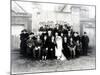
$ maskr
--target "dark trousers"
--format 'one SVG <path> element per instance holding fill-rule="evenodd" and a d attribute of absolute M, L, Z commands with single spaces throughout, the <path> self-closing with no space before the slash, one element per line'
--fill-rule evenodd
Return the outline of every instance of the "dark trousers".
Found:
<path fill-rule="evenodd" d="M 41 59 L 41 50 L 39 49 L 37 50 L 33 50 L 33 54 L 35 59 L 37 60 Z"/>
<path fill-rule="evenodd" d="M 51 55 L 50 54 L 50 48 L 48 48 L 47 59 L 50 59 Z"/>
<path fill-rule="evenodd" d="M 55 51 L 53 50 L 54 51 L 50 51 L 50 56 L 51 54 L 50 59 L 54 59 L 55 57 Z"/>
<path fill-rule="evenodd" d="M 52 51 L 50 47 L 48 50 L 47 59 L 55 59 L 55 49 L 53 47 Z"/>
<path fill-rule="evenodd" d="M 87 55 L 88 51 L 88 45 L 82 45 L 83 55 Z"/>
<path fill-rule="evenodd" d="M 44 48 L 41 50 L 42 56 L 47 56 L 48 52 L 48 50 L 47 50 Z"/>

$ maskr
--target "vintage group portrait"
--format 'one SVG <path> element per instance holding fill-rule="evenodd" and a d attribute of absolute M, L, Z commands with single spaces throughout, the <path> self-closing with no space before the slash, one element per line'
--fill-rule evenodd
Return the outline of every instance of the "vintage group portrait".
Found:
<path fill-rule="evenodd" d="M 11 51 L 10 49 L 11 55 L 11 74 L 15 74 L 13 75 L 20 74 L 36 73 L 53 72 L 65 72 L 69 71 L 88 70 L 92 70 L 96 69 L 96 6 L 94 5 L 73 4 L 61 3 L 46 2 L 42 2 L 23 0 L 11 0 L 11 27 L 11 36 L 10 34 L 11 40 Z"/>

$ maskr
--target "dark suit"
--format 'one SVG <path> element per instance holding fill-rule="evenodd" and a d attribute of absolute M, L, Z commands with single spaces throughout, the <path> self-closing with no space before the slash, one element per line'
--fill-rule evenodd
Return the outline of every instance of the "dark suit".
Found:
<path fill-rule="evenodd" d="M 75 43 L 78 39 L 78 37 L 77 36 L 73 36 L 73 40 Z"/>
<path fill-rule="evenodd" d="M 51 41 L 50 45 L 49 43 L 50 47 L 50 52 L 49 50 L 50 54 L 50 59 L 54 59 L 55 57 L 55 47 L 56 45 L 54 41 L 53 42 Z"/>
<path fill-rule="evenodd" d="M 44 40 L 43 42 L 42 51 L 41 49 L 42 53 L 41 51 L 42 55 L 43 56 L 47 56 L 48 52 L 48 44 L 47 40 Z M 46 49 L 47 49 L 47 50 L 46 51 Z"/>
<path fill-rule="evenodd" d="M 65 36 L 68 36 L 68 30 L 67 29 L 63 29 L 62 31 Z"/>
<path fill-rule="evenodd" d="M 88 49 L 89 37 L 87 36 L 82 36 L 82 43 L 83 55 L 87 55 Z"/>
<path fill-rule="evenodd" d="M 54 28 L 53 32 L 54 36 L 57 31 L 58 35 L 60 35 L 60 33 L 59 29 L 55 28 Z"/>
<path fill-rule="evenodd" d="M 47 36 L 47 40 L 48 50 L 47 59 L 50 59 L 50 50 L 51 38 L 53 36 Z"/>

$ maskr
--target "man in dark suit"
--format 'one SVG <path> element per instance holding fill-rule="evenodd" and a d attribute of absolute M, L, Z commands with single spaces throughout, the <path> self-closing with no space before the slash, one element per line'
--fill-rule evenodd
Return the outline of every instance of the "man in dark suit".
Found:
<path fill-rule="evenodd" d="M 55 37 L 53 35 L 51 38 L 51 43 L 47 45 L 50 45 L 50 59 L 54 59 L 55 57 L 55 46 L 56 48 Z"/>
<path fill-rule="evenodd" d="M 50 44 L 51 43 L 51 39 L 52 35 L 51 30 L 49 30 L 47 36 L 47 44 Z M 47 59 L 50 59 L 50 45 L 48 45 L 48 52 Z"/>
<path fill-rule="evenodd" d="M 88 37 L 86 32 L 84 32 L 84 35 L 82 37 L 82 43 L 83 55 L 87 55 L 88 50 L 89 38 L 90 37 Z"/>
<path fill-rule="evenodd" d="M 41 52 L 42 54 L 42 60 L 46 60 L 47 59 L 48 49 L 47 37 L 48 36 L 44 35 L 43 40 L 43 44 Z"/>

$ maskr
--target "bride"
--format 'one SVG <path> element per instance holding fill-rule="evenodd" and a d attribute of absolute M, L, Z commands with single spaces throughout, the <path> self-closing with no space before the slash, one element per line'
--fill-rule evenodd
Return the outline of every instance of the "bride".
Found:
<path fill-rule="evenodd" d="M 58 36 L 55 38 L 57 46 L 55 49 L 55 55 L 56 55 L 58 60 L 66 60 L 66 59 L 62 52 L 63 47 L 62 46 L 62 38 L 59 36 Z"/>

